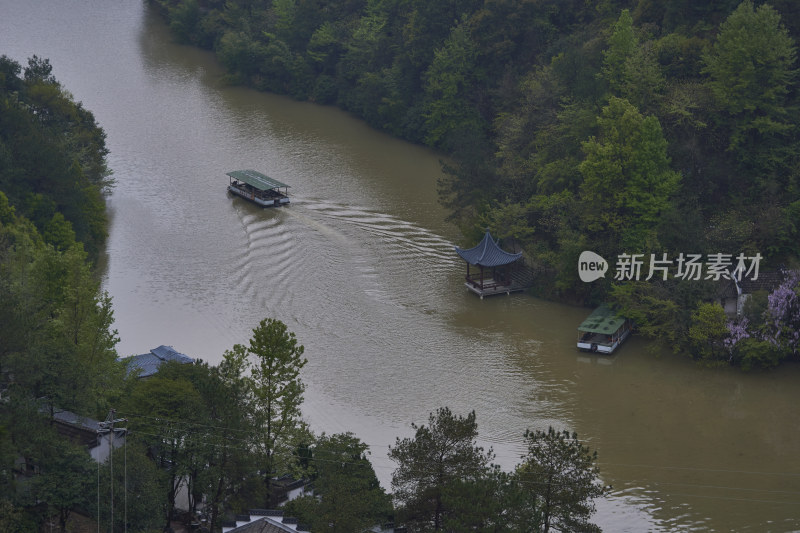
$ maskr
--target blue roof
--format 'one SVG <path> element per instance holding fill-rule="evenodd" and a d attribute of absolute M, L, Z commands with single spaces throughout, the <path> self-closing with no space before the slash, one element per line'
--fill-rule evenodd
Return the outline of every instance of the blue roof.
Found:
<path fill-rule="evenodd" d="M 521 258 L 523 253 L 510 253 L 503 250 L 498 245 L 487 230 L 481 242 L 475 247 L 468 249 L 463 249 L 455 246 L 456 252 L 466 261 L 473 265 L 488 267 L 494 267 L 509 264 Z"/>
<path fill-rule="evenodd" d="M 139 371 L 138 377 L 147 377 L 156 373 L 160 365 L 166 361 L 176 361 L 182 364 L 192 363 L 195 361 L 186 355 L 176 351 L 173 347 L 162 345 L 149 351 L 149 353 L 133 356 L 128 359 L 128 373 Z"/>

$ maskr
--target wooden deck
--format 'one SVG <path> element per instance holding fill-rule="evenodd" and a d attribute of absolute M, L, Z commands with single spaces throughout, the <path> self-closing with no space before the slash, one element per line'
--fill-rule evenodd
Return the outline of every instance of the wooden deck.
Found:
<path fill-rule="evenodd" d="M 513 292 L 523 291 L 526 287 L 513 282 L 510 284 L 503 284 L 495 283 L 493 279 L 489 278 L 483 280 L 483 288 L 478 284 L 469 281 L 465 282 L 465 286 L 474 293 L 480 296 L 481 300 L 484 296 L 488 296 L 500 294 L 505 294 L 509 295 Z"/>
<path fill-rule="evenodd" d="M 468 289 L 482 298 L 486 296 L 501 294 L 505 294 L 509 295 L 514 292 L 520 292 L 532 287 L 535 275 L 532 270 L 523 265 L 514 270 L 511 274 L 511 282 L 497 282 L 492 278 L 487 278 L 483 280 L 483 289 L 479 283 L 480 279 L 476 277 L 472 279 L 467 276 L 465 285 Z"/>

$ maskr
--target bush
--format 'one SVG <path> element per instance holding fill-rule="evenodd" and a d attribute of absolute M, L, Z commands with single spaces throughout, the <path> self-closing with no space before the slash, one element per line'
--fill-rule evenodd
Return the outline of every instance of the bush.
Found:
<path fill-rule="evenodd" d="M 334 78 L 327 75 L 320 75 L 317 79 L 312 92 L 312 100 L 319 104 L 333 104 L 337 102 L 338 90 Z"/>
<path fill-rule="evenodd" d="M 733 354 L 733 363 L 738 365 L 745 371 L 749 371 L 755 369 L 769 369 L 778 365 L 783 358 L 783 353 L 777 346 L 768 341 L 754 338 L 748 338 L 742 340 L 736 344 Z"/>

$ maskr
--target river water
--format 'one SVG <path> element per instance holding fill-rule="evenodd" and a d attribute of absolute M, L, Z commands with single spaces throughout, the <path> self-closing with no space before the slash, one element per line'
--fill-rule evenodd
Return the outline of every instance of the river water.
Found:
<path fill-rule="evenodd" d="M 141 2 L 130 0 L 0 1 L 0 52 L 24 64 L 33 53 L 51 60 L 56 78 L 94 114 L 105 131 L 117 185 L 109 201 L 111 223 L 103 285 L 113 296 L 120 355 L 136 354 L 164 343 L 192 356 L 216 363 L 234 343 L 246 343 L 254 326 L 265 316 L 283 320 L 307 349 L 305 417 L 317 432 L 352 431 L 370 446 L 377 474 L 387 488 L 393 466 L 385 454 L 395 438 L 411 435 L 410 422 L 425 423 L 429 412 L 446 405 L 457 413 L 477 412 L 482 444 L 495 450 L 498 462 L 508 470 L 519 462 L 525 429 L 568 428 L 598 452 L 603 480 L 615 490 L 597 505 L 596 522 L 608 531 L 685 530 L 800 531 L 800 368 L 792 365 L 765 375 L 699 367 L 678 356 L 652 354 L 642 339 L 632 338 L 614 357 L 589 357 L 575 351 L 576 326 L 589 311 L 522 295 L 478 299 L 463 287 L 464 268 L 451 247 L 460 238 L 436 200 L 437 154 L 378 133 L 341 111 L 225 85 L 211 54 L 173 44 L 163 23 Z M 264 210 L 226 195 L 227 170 L 255 168 L 291 185 L 292 203 L 289 208 Z"/>

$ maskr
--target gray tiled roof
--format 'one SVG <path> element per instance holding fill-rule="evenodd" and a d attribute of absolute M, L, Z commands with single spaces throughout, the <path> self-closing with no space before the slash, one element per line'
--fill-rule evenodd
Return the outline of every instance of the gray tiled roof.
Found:
<path fill-rule="evenodd" d="M 305 527 L 300 529 L 297 518 L 283 517 L 283 510 L 278 510 L 250 509 L 249 514 L 241 515 L 236 515 L 236 522 L 249 522 L 233 529 L 228 533 L 282 533 L 300 531 L 309 531 Z M 290 524 L 294 526 L 290 528 Z"/>
<path fill-rule="evenodd" d="M 69 411 L 54 411 L 53 416 L 54 420 L 90 431 L 95 432 L 100 428 L 98 421 L 87 417 L 85 417 Z"/>
<path fill-rule="evenodd" d="M 173 347 L 162 345 L 153 349 L 148 353 L 134 356 L 128 359 L 128 372 L 139 371 L 138 378 L 147 377 L 156 373 L 160 365 L 166 361 L 176 361 L 183 364 L 192 363 L 195 361 L 186 355 L 176 351 Z"/>
<path fill-rule="evenodd" d="M 285 533 L 291 531 L 296 531 L 296 530 L 269 522 L 264 519 L 257 519 L 257 520 L 241 526 L 231 531 L 231 533 Z"/>
<path fill-rule="evenodd" d="M 739 282 L 742 289 L 743 293 L 748 294 L 761 290 L 772 292 L 775 289 L 784 281 L 785 277 L 784 273 L 779 271 L 771 271 L 769 272 L 761 272 L 756 280 L 744 278 Z"/>
<path fill-rule="evenodd" d="M 471 264 L 486 267 L 494 267 L 509 264 L 521 258 L 523 253 L 510 253 L 502 250 L 487 231 L 482 240 L 477 246 L 469 249 L 463 249 L 455 246 L 456 252 L 466 261 Z"/>

